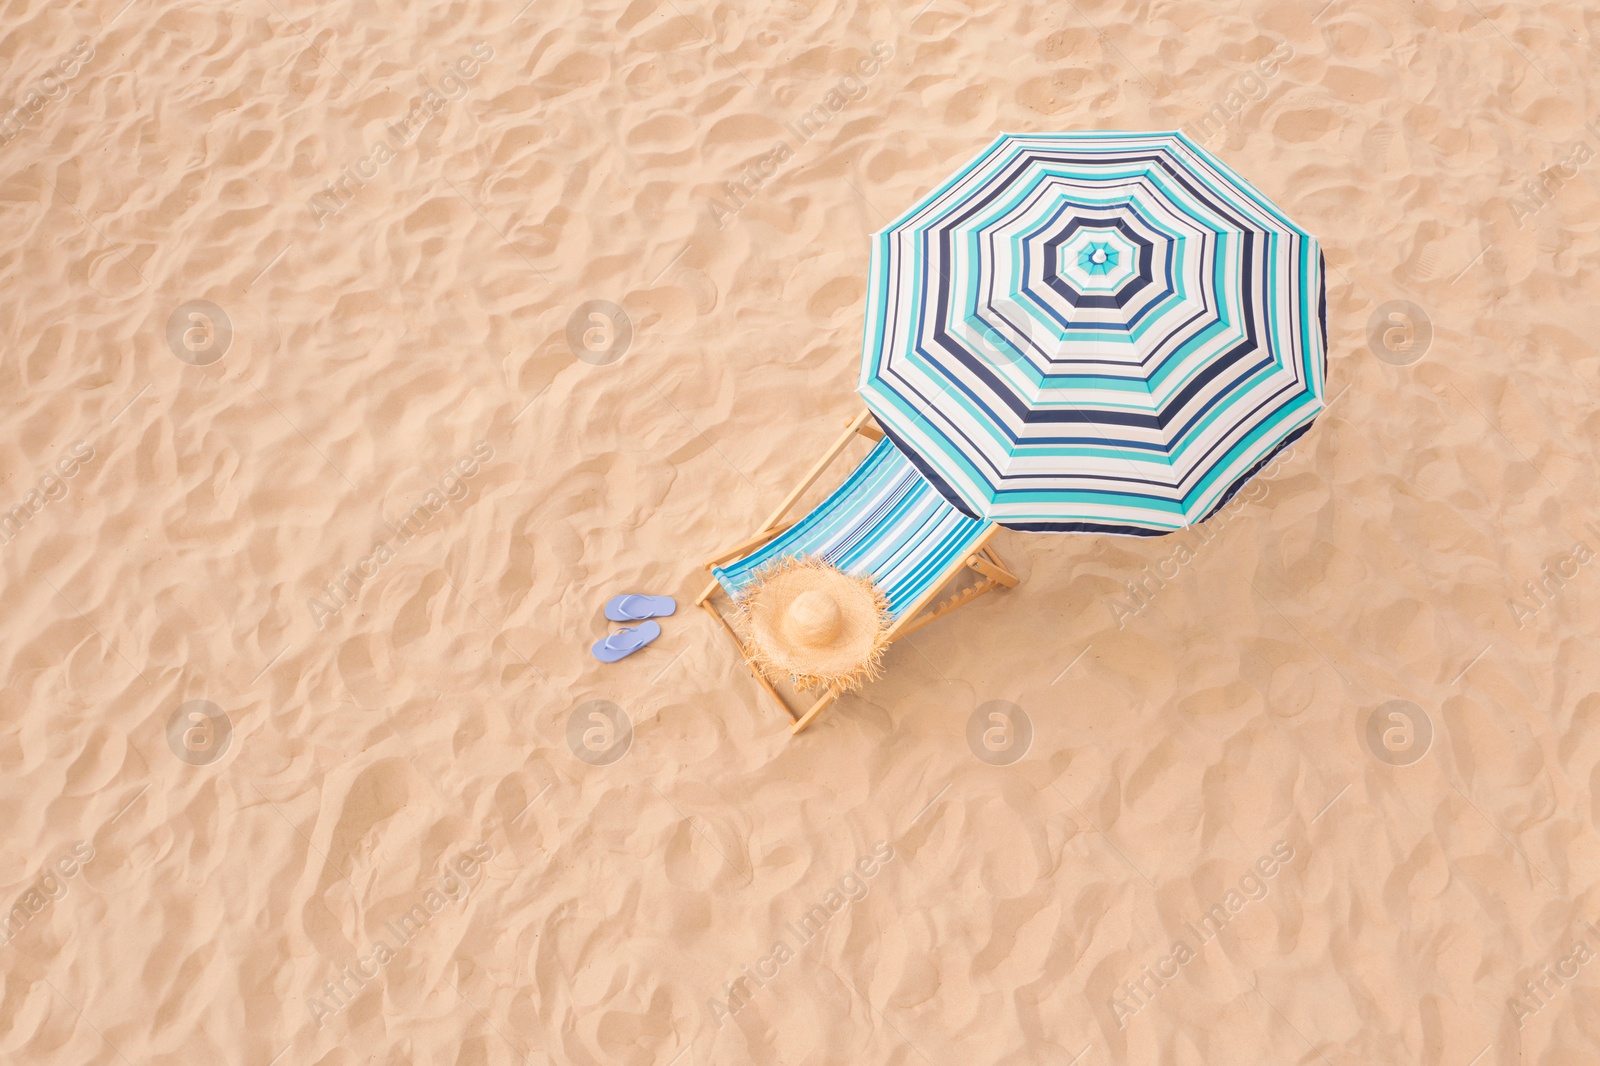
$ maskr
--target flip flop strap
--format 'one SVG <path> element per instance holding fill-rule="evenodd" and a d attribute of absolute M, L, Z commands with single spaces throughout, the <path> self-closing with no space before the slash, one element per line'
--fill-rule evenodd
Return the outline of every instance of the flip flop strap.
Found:
<path fill-rule="evenodd" d="M 607 636 L 603 643 L 608 650 L 619 651 L 631 650 L 629 645 L 621 643 L 612 643 L 619 638 L 631 638 L 637 636 L 637 630 L 630 628 L 611 633 Z"/>
<path fill-rule="evenodd" d="M 646 597 L 636 594 L 628 594 L 622 598 L 618 605 L 619 612 L 631 620 L 642 620 L 650 616 L 648 614 L 642 615 L 635 613 L 632 607 L 634 601 L 645 600 Z"/>

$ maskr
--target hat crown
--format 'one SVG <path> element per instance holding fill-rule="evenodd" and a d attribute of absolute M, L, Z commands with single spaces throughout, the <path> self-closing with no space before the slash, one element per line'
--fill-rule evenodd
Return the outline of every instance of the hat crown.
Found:
<path fill-rule="evenodd" d="M 798 594 L 790 604 L 785 619 L 786 627 L 797 641 L 812 647 L 821 647 L 832 643 L 838 635 L 842 624 L 842 611 L 834 597 L 819 589 L 809 589 Z"/>
<path fill-rule="evenodd" d="M 743 589 L 740 600 L 746 654 L 770 680 L 790 680 L 801 690 L 817 685 L 834 686 L 846 692 L 874 674 L 893 622 L 887 599 L 870 578 L 847 574 L 828 561 L 787 556 L 768 565 Z"/>

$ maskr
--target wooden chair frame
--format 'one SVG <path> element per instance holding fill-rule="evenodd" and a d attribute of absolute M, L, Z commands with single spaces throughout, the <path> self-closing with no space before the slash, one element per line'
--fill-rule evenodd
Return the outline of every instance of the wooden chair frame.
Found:
<path fill-rule="evenodd" d="M 1006 568 L 989 543 L 1000 527 L 990 522 L 969 552 L 953 561 L 921 597 L 903 612 L 890 631 L 890 642 L 907 635 L 998 587 L 1014 588 L 1020 580 Z M 848 424 L 840 436 L 753 535 L 709 558 L 705 563 L 707 571 L 745 555 L 791 528 L 795 522 L 784 520 L 786 514 L 857 435 L 876 442 L 884 436 L 865 409 Z M 809 709 L 799 713 L 752 663 L 736 630 L 711 601 L 722 585 L 715 578 L 695 602 L 704 608 L 731 636 L 759 684 L 791 719 L 791 734 L 798 734 L 843 693 L 838 687 L 829 688 Z M 977 583 L 935 604 L 936 597 L 965 569 L 972 569 L 980 578 Z"/>

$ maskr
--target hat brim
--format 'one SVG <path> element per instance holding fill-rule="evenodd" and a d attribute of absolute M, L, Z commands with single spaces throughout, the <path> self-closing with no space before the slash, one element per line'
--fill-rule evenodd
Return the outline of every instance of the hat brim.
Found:
<path fill-rule="evenodd" d="M 745 652 L 751 663 L 771 680 L 788 680 L 803 691 L 820 686 L 850 691 L 876 676 L 893 622 L 885 595 L 870 578 L 849 575 L 826 561 L 786 557 L 762 569 L 741 592 L 738 603 L 745 633 Z M 800 594 L 817 590 L 826 593 L 840 608 L 840 626 L 834 638 L 824 646 L 807 645 L 793 638 L 783 623 L 788 608 Z"/>

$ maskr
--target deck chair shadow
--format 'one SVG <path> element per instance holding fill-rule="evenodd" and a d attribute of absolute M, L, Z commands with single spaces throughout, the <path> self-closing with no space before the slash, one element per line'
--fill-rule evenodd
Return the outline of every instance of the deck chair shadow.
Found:
<path fill-rule="evenodd" d="M 734 601 L 764 566 L 786 556 L 824 559 L 849 574 L 871 577 L 888 599 L 892 619 L 890 641 L 909 634 L 998 586 L 1013 587 L 1019 582 L 989 545 L 999 526 L 964 514 L 945 499 L 872 421 L 869 411 L 861 412 L 754 535 L 706 560 L 714 579 L 697 600 L 746 652 L 738 632 L 712 601 L 719 591 Z M 789 510 L 858 434 L 878 443 L 832 494 L 796 522 L 785 522 Z M 837 686 L 828 689 L 805 712 L 798 712 L 752 664 L 752 674 L 791 719 L 791 733 L 799 733 L 843 693 Z M 977 582 L 935 604 L 935 598 L 967 569 L 976 573 Z"/>

